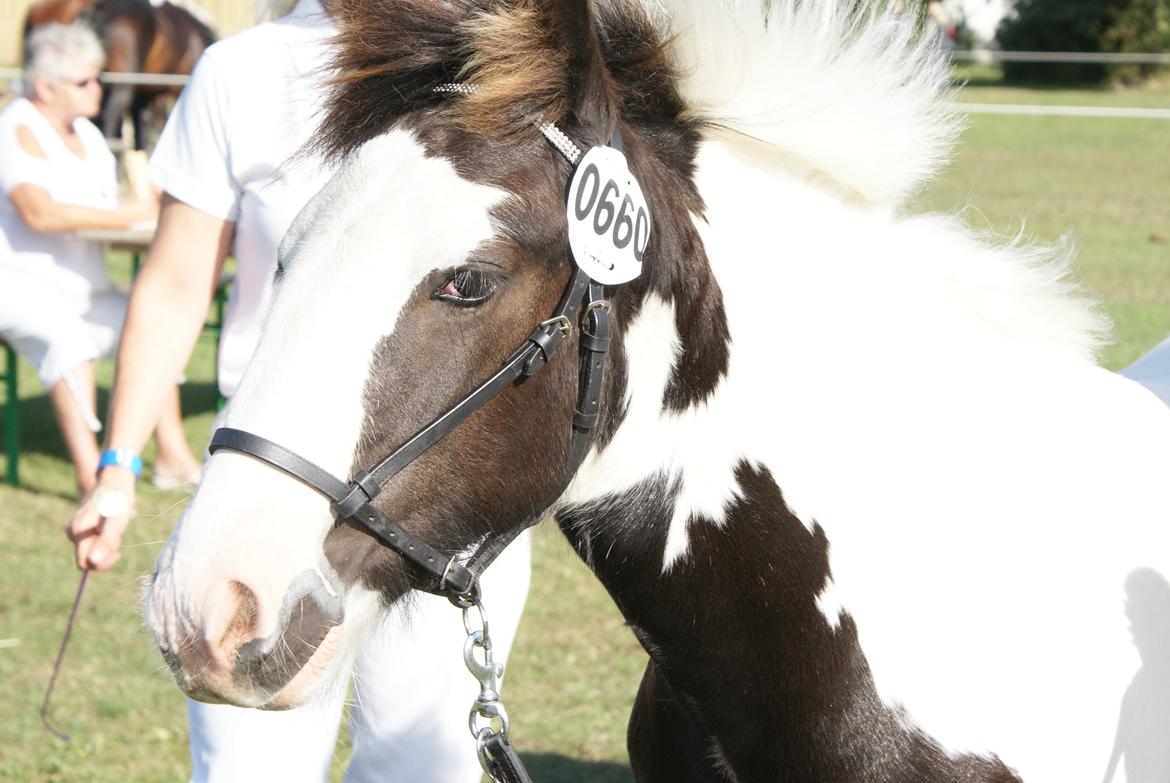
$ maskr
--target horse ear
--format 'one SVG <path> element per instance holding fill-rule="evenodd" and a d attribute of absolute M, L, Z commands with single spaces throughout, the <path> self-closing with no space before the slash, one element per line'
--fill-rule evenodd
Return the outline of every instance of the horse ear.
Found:
<path fill-rule="evenodd" d="M 492 136 L 530 133 L 539 122 L 551 120 L 577 126 L 589 143 L 605 143 L 616 119 L 615 91 L 602 52 L 593 0 L 521 0 L 498 6 L 466 23 L 469 55 L 462 75 L 478 89 L 463 100 L 459 111 L 461 124 L 470 130 Z"/>
<path fill-rule="evenodd" d="M 569 87 L 573 113 L 581 130 L 591 134 L 599 134 L 599 138 L 587 140 L 602 145 L 607 142 L 617 120 L 616 88 L 610 76 L 599 38 L 599 23 L 594 6 L 594 0 L 557 0 L 551 4 L 566 50 L 570 52 Z"/>

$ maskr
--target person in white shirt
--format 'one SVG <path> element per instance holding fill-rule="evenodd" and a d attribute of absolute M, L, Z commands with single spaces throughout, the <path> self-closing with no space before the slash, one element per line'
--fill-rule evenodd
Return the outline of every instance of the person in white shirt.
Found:
<path fill-rule="evenodd" d="M 0 114 L 0 254 L 0 337 L 35 366 L 48 394 L 75 471 L 78 488 L 83 495 L 94 487 L 99 466 L 94 359 L 113 353 L 126 309 L 126 297 L 114 287 L 106 273 L 101 244 L 76 237 L 74 230 L 90 228 L 124 228 L 136 222 L 154 220 L 159 204 L 153 199 L 118 201 L 115 160 L 99 130 L 87 118 L 98 113 L 102 93 L 98 78 L 104 55 L 96 36 L 85 26 L 52 24 L 38 29 L 28 40 L 24 77 L 25 96 L 13 100 Z M 182 435 L 176 387 L 169 383 L 157 420 L 156 479 L 186 479 L 198 475 L 199 466 Z"/>
<path fill-rule="evenodd" d="M 164 192 L 159 231 L 132 297 L 112 400 L 107 448 L 134 452 L 145 440 L 150 412 L 161 406 L 163 381 L 181 369 L 199 331 L 220 266 L 229 252 L 237 258 L 236 278 L 224 324 L 218 372 L 220 388 L 230 398 L 251 356 L 270 300 L 278 245 L 295 216 L 332 174 L 320 162 L 294 156 L 309 138 L 324 91 L 321 79 L 333 26 L 317 0 L 302 0 L 286 18 L 257 26 L 207 49 L 166 126 L 151 161 L 150 176 Z M 466 718 L 478 688 L 461 661 L 463 630 L 444 599 L 419 595 L 411 611 L 394 609 L 357 660 L 351 713 L 353 753 L 346 780 L 415 783 L 478 783 L 481 773 Z M 341 703 L 340 695 L 326 704 L 282 712 L 264 712 L 188 701 L 194 781 L 323 781 L 333 760 Z M 491 601 L 493 638 L 506 657 L 526 598 L 529 575 L 529 540 L 514 543 L 484 575 L 483 590 Z M 126 515 L 100 518 L 91 501 L 85 501 L 69 525 L 79 567 L 106 570 L 116 561 Z M 134 475 L 117 464 L 100 472 L 99 489 L 133 493 Z"/>

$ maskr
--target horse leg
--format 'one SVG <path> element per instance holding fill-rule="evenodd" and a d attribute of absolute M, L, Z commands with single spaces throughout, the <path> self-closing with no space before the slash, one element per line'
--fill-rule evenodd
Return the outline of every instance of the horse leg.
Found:
<path fill-rule="evenodd" d="M 131 20 L 116 19 L 102 33 L 104 47 L 107 53 L 106 71 L 111 72 L 132 73 L 140 71 L 142 65 L 142 54 L 137 29 Z M 131 110 L 135 95 L 135 85 L 117 84 L 108 88 L 103 97 L 101 112 L 101 124 L 103 132 L 107 139 L 121 139 L 122 120 L 126 113 Z"/>
<path fill-rule="evenodd" d="M 718 750 L 685 714 L 651 659 L 646 667 L 631 714 L 627 732 L 627 747 L 635 779 L 639 783 L 726 783 L 729 779 L 720 770 L 718 764 Z"/>
<path fill-rule="evenodd" d="M 158 93 L 153 91 L 148 87 L 140 87 L 135 92 L 129 108 L 134 136 L 134 149 L 142 150 L 147 148 L 147 121 L 150 110 L 156 99 L 161 97 Z"/>
<path fill-rule="evenodd" d="M 122 120 L 129 109 L 133 98 L 134 90 L 133 85 L 118 84 L 111 87 L 107 90 L 100 115 L 102 132 L 108 140 L 122 139 Z"/>

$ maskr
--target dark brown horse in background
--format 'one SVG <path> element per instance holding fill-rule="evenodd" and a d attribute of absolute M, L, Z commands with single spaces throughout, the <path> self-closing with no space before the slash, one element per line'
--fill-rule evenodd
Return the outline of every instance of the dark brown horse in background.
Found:
<path fill-rule="evenodd" d="M 25 38 L 37 26 L 52 22 L 69 23 L 80 18 L 93 28 L 101 40 L 107 56 L 106 71 L 115 73 L 190 74 L 203 50 L 216 39 L 213 31 L 186 9 L 169 2 L 156 6 L 147 0 L 42 0 L 29 9 L 24 29 Z M 143 148 L 148 129 L 147 114 L 158 109 L 167 98 L 178 94 L 179 87 L 171 86 L 115 84 L 107 86 L 103 99 L 100 125 L 107 138 L 122 139 L 122 119 L 129 112 L 133 123 L 135 147 Z"/>

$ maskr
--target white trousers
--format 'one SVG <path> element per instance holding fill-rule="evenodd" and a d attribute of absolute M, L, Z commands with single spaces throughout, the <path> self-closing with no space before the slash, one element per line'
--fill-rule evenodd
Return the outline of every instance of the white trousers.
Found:
<path fill-rule="evenodd" d="M 51 387 L 70 370 L 88 361 L 111 355 L 117 345 L 127 305 L 127 296 L 115 290 L 92 293 L 88 302 L 80 303 L 50 283 L 35 276 L 12 270 L 1 270 L 0 275 L 0 336 L 39 370 L 38 374 L 46 388 Z"/>
<path fill-rule="evenodd" d="M 481 774 L 468 723 L 469 710 L 478 692 L 478 684 L 463 664 L 462 649 L 466 636 L 459 611 L 444 598 L 418 593 L 393 610 L 368 641 L 355 665 L 351 711 L 352 757 L 344 779 L 352 783 L 479 783 Z M 285 783 L 319 783 L 327 779 L 334 754 L 343 703 L 338 699 L 278 713 L 188 701 L 193 783 L 238 783 L 270 780 Z M 483 603 L 490 616 L 490 631 L 497 660 L 507 659 L 527 595 L 530 575 L 530 533 L 525 533 L 506 549 L 482 577 Z"/>
<path fill-rule="evenodd" d="M 1161 398 L 1166 404 L 1170 406 L 1170 337 L 1168 337 L 1128 367 L 1121 371 L 1121 374 L 1143 384 Z"/>

